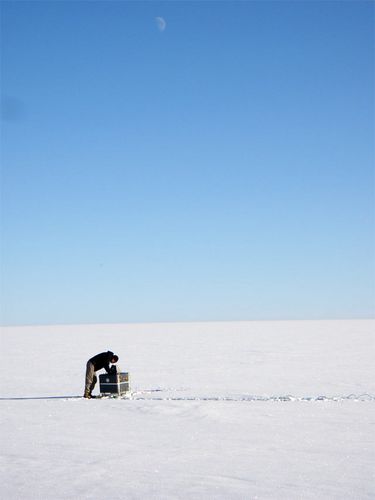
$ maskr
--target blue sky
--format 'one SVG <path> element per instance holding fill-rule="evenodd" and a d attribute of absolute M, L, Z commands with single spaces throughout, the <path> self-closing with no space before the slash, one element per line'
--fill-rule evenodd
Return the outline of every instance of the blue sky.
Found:
<path fill-rule="evenodd" d="M 374 3 L 370 2 L 242 2 L 238 1 L 174 2 L 2 2 L 1 6 L 2 38 L 2 324 L 17 324 L 276 319 L 359 318 L 374 316 Z M 165 30 L 157 20 L 157 16 L 165 19 Z"/>

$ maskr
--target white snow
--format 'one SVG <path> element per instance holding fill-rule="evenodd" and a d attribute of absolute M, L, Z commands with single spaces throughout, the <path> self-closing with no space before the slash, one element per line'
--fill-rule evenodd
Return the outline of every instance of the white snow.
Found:
<path fill-rule="evenodd" d="M 374 374 L 375 320 L 346 320 L 338 321 L 184 323 L 71 326 L 3 327 L 1 335 L 1 388 L 0 392 L 1 438 L 0 497 L 6 499 L 368 499 L 375 497 L 375 380 Z M 132 375 L 133 400 L 101 400 L 67 399 L 83 394 L 85 365 L 88 358 L 109 348 L 120 356 L 119 366 Z"/>

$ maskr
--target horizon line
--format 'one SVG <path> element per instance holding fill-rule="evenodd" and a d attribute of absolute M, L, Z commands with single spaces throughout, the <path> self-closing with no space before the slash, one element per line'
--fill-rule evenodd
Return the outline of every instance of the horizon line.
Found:
<path fill-rule="evenodd" d="M 366 321 L 375 320 L 375 316 L 369 317 L 348 317 L 326 318 L 302 318 L 266 319 L 264 318 L 256 319 L 226 320 L 177 320 L 143 321 L 126 321 L 94 322 L 80 322 L 76 323 L 72 322 L 60 323 L 24 323 L 4 324 L 0 324 L 0 328 L 35 327 L 44 327 L 83 326 L 94 326 L 98 325 L 103 326 L 126 325 L 137 325 L 170 324 L 214 323 L 235 323 L 258 322 L 310 322 L 333 321 Z"/>

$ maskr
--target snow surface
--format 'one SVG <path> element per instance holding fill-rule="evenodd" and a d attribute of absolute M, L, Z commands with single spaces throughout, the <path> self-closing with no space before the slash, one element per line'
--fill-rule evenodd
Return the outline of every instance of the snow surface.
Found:
<path fill-rule="evenodd" d="M 375 322 L 371 320 L 342 321 L 242 322 L 20 327 L 3 327 L 1 335 L 1 451 L 0 496 L 5 499 L 357 499 L 375 499 L 375 383 L 374 372 Z M 119 366 L 132 375 L 133 399 L 86 400 L 67 396 L 82 396 L 86 361 L 93 355 L 109 348 L 120 356 Z"/>

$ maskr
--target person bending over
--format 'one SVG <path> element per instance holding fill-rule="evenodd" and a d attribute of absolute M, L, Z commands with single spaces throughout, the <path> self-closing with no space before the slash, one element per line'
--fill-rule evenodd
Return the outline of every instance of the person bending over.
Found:
<path fill-rule="evenodd" d="M 113 364 L 117 362 L 119 358 L 111 351 L 107 351 L 96 355 L 88 360 L 86 367 L 85 389 L 84 393 L 84 397 L 89 399 L 94 396 L 92 396 L 92 392 L 96 384 L 97 380 L 96 372 L 104 368 L 108 374 L 110 371 L 109 363 Z"/>

